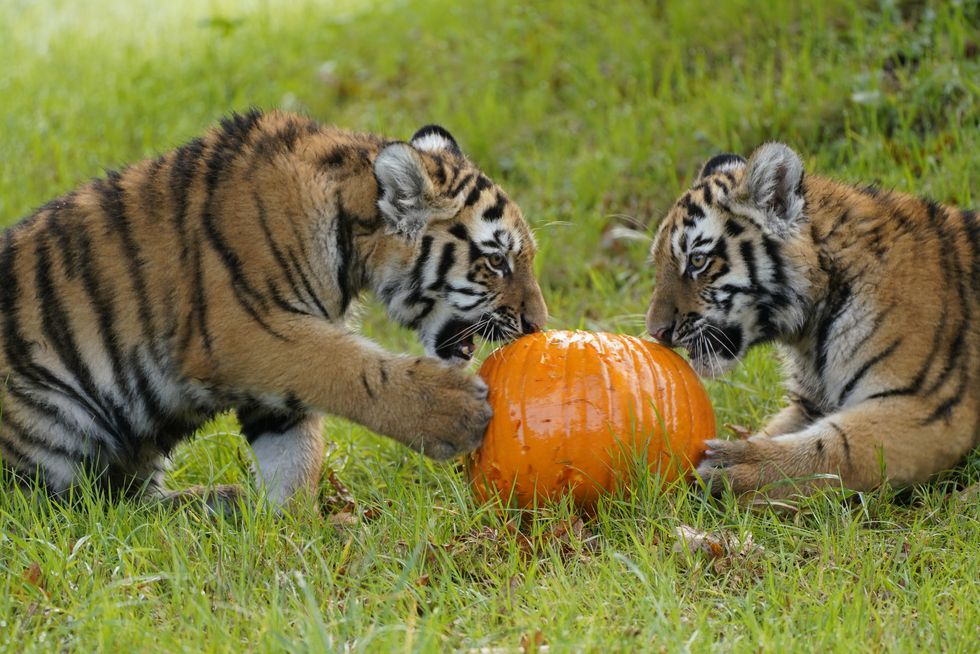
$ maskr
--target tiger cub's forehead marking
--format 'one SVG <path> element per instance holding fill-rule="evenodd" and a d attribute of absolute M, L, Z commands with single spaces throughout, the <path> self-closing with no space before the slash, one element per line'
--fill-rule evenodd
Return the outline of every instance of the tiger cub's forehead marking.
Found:
<path fill-rule="evenodd" d="M 474 222 L 470 231 L 470 238 L 484 251 L 490 252 L 497 251 L 501 253 L 517 252 L 522 248 L 521 236 L 513 226 L 503 223 L 489 223 L 478 218 Z"/>
<path fill-rule="evenodd" d="M 474 216 L 470 226 L 470 237 L 479 248 L 486 252 L 499 252 L 503 254 L 519 252 L 524 245 L 520 227 L 516 220 L 499 220 L 488 221 L 478 216 Z"/>
<path fill-rule="evenodd" d="M 502 253 L 519 253 L 524 245 L 525 227 L 519 211 L 499 187 L 491 182 L 481 173 L 466 203 L 475 205 L 470 229 L 472 238 L 482 249 L 490 251 L 496 250 Z M 474 201 L 470 201 L 475 192 L 480 196 Z"/>
<path fill-rule="evenodd" d="M 461 226 L 455 228 L 454 234 L 462 238 L 457 232 L 465 229 L 465 238 L 471 240 L 471 246 L 485 253 L 518 254 L 529 244 L 533 250 L 533 240 L 517 206 L 509 199 L 501 188 L 470 162 L 466 161 L 464 167 L 455 172 L 455 179 L 449 179 L 446 183 L 446 194 L 459 200 L 463 209 L 469 209 L 470 213 Z"/>
<path fill-rule="evenodd" d="M 707 250 L 722 236 L 723 230 L 713 207 L 707 206 L 696 199 L 693 193 L 689 191 L 676 203 L 675 208 L 677 215 L 674 222 L 675 226 L 671 241 L 671 246 L 678 260 L 683 261 L 690 252 Z"/>

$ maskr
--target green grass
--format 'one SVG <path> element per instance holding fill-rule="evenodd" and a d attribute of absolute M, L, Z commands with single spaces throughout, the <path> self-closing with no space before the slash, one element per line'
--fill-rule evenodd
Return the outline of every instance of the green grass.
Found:
<path fill-rule="evenodd" d="M 403 137 L 433 120 L 450 127 L 468 153 L 521 203 L 540 239 L 539 271 L 554 317 L 552 326 L 639 332 L 653 277 L 644 257 L 653 226 L 705 158 L 724 149 L 745 152 L 766 139 L 784 139 L 803 153 L 808 168 L 854 181 L 874 181 L 962 205 L 976 205 L 980 172 L 980 6 L 977 1 L 864 3 L 851 0 L 792 2 L 489 2 L 219 1 L 5 0 L 0 9 L 0 224 L 9 224 L 44 201 L 111 167 L 174 147 L 230 110 L 254 105 L 300 110 L 326 122 Z M 433 463 L 348 423 L 331 421 L 328 465 L 352 489 L 361 521 L 339 525 L 311 507 L 282 519 L 251 509 L 237 522 L 102 501 L 89 489 L 67 507 L 6 491 L 0 501 L 0 649 L 22 651 L 424 650 L 501 648 L 513 652 L 539 631 L 553 651 L 759 651 L 812 650 L 975 651 L 980 633 L 980 503 L 955 491 L 980 480 L 977 454 L 946 479 L 903 495 L 823 493 L 782 514 L 740 509 L 733 500 L 707 501 L 682 486 L 661 494 L 649 479 L 632 496 L 609 499 L 580 534 L 558 535 L 572 515 L 564 505 L 524 518 L 517 534 L 492 510 L 474 505 L 459 470 Z M 720 421 L 755 427 L 780 403 L 778 366 L 761 350 L 728 378 L 708 384 Z M 209 426 L 174 458 L 173 484 L 247 480 L 248 454 L 228 417 Z M 753 537 L 763 552 L 714 562 L 673 550 L 678 525 Z M 389 327 L 369 301 L 362 329 L 393 348 L 417 349 L 410 334 Z"/>

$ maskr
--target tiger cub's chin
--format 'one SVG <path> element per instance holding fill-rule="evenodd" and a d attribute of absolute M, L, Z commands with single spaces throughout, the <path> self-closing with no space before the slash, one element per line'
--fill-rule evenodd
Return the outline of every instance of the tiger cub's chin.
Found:
<path fill-rule="evenodd" d="M 719 360 L 703 357 L 688 356 L 691 366 L 700 377 L 711 379 L 717 378 L 725 375 L 733 370 L 737 367 L 737 361 L 729 359 L 723 359 Z"/>
<path fill-rule="evenodd" d="M 430 124 L 406 142 L 324 127 L 302 116 L 254 111 L 225 118 L 220 125 L 172 152 L 112 173 L 52 202 L 4 233 L 0 245 L 0 396 L 0 459 L 21 478 L 37 481 L 56 494 L 68 490 L 85 474 L 124 494 L 147 488 L 156 495 L 176 500 L 193 494 L 162 490 L 163 459 L 173 447 L 218 412 L 234 410 L 256 457 L 256 471 L 265 496 L 278 505 L 317 486 L 322 458 L 322 414 L 346 417 L 437 459 L 449 458 L 478 446 L 490 417 L 485 383 L 462 369 L 475 352 L 475 338 L 508 339 L 543 326 L 548 312 L 532 270 L 535 242 L 518 206 L 470 161 L 447 130 Z M 359 294 L 370 290 L 384 303 L 392 319 L 417 331 L 431 358 L 390 353 L 348 330 L 345 320 Z M 209 503 L 233 503 L 234 492 L 217 490 L 196 493 Z"/>
<path fill-rule="evenodd" d="M 959 461 L 980 440 L 980 225 L 976 213 L 873 187 L 855 187 L 805 173 L 801 158 L 783 143 L 766 143 L 747 159 L 729 153 L 709 160 L 693 185 L 674 205 L 660 225 L 651 252 L 657 278 L 647 317 L 648 332 L 663 343 L 687 349 L 697 372 L 712 377 L 731 369 L 751 345 L 775 341 L 784 357 L 789 404 L 750 439 L 712 442 L 698 472 L 714 493 L 729 484 L 737 493 L 764 488 L 771 494 L 797 492 L 832 483 L 863 491 L 886 481 L 898 486 L 922 482 Z"/>

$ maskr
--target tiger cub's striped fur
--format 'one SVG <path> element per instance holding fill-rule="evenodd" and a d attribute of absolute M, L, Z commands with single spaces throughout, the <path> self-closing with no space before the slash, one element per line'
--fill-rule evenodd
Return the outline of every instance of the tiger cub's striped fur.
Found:
<path fill-rule="evenodd" d="M 980 406 L 980 222 L 975 213 L 872 187 L 856 188 L 804 173 L 801 159 L 787 146 L 773 142 L 757 149 L 748 160 L 727 154 L 708 161 L 695 185 L 674 205 L 659 229 L 652 252 L 657 280 L 646 322 L 651 334 L 666 343 L 687 348 L 698 371 L 712 375 L 729 370 L 754 343 L 778 342 L 787 365 L 790 404 L 747 441 L 713 441 L 698 471 L 717 493 L 724 478 L 740 493 L 787 478 L 804 479 L 802 487 L 836 482 L 857 490 L 870 489 L 886 478 L 897 487 L 920 482 L 958 462 L 979 440 Z M 839 476 L 840 482 L 813 477 L 822 473 Z M 795 486 L 781 485 L 768 491 L 777 495 Z"/>
<path fill-rule="evenodd" d="M 408 143 L 326 128 L 298 115 L 253 112 L 229 117 L 205 135 L 173 152 L 108 175 L 54 201 L 4 233 L 0 247 L 0 457 L 22 477 L 37 478 L 54 493 L 65 491 L 85 472 L 124 492 L 146 486 L 159 491 L 160 463 L 171 448 L 217 412 L 235 408 L 256 456 L 257 471 L 271 500 L 278 503 L 317 482 L 322 456 L 321 413 L 343 416 L 440 459 L 477 446 L 490 416 L 484 383 L 459 367 L 472 356 L 474 336 L 503 340 L 538 328 L 546 320 L 546 308 L 531 268 L 536 245 L 518 207 L 462 154 L 454 139 L 441 127 L 426 126 Z M 394 355 L 345 329 L 344 318 L 361 289 L 370 289 L 383 301 L 393 319 L 416 330 L 430 358 Z"/>

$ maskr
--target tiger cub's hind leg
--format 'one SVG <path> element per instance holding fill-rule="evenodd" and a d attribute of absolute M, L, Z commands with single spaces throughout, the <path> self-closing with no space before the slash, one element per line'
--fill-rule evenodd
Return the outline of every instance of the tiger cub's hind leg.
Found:
<path fill-rule="evenodd" d="M 212 486 L 199 485 L 177 490 L 166 489 L 160 486 L 154 487 L 146 494 L 146 498 L 153 502 L 161 502 L 176 507 L 202 505 L 211 512 L 231 516 L 238 514 L 243 500 L 243 489 L 239 486 L 232 483 Z"/>
<path fill-rule="evenodd" d="M 324 447 L 322 432 L 322 415 L 297 410 L 293 411 L 274 410 L 258 406 L 251 406 L 238 409 L 242 432 L 251 445 L 255 459 L 255 476 L 265 498 L 276 507 L 282 507 L 293 497 L 303 492 L 314 493 L 318 484 L 323 461 Z"/>
<path fill-rule="evenodd" d="M 132 477 L 129 487 L 137 492 L 138 497 L 151 503 L 160 503 L 177 508 L 188 506 L 202 506 L 212 513 L 218 513 L 228 516 L 237 515 L 241 508 L 244 494 L 242 488 L 235 484 L 199 485 L 178 489 L 170 489 L 165 486 L 163 465 L 164 459 L 161 454 L 152 464 L 153 470 Z"/>
<path fill-rule="evenodd" d="M 16 396 L 13 392 L 0 393 L 0 464 L 9 471 L 12 480 L 25 490 L 38 489 L 52 496 L 63 494 L 76 484 L 86 461 L 90 461 L 97 453 L 96 447 L 78 436 L 52 418 L 49 413 L 22 398 L 30 396 L 18 387 Z"/>

